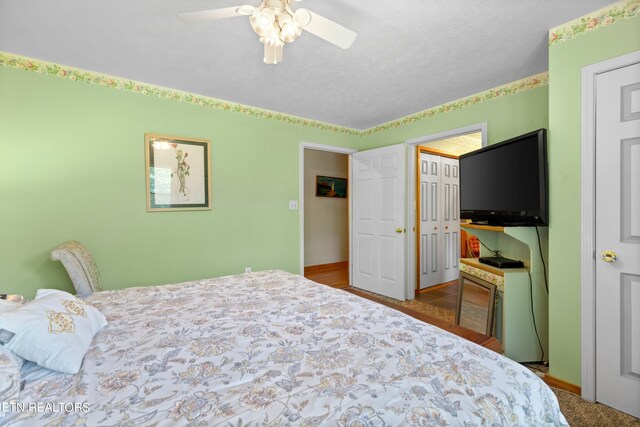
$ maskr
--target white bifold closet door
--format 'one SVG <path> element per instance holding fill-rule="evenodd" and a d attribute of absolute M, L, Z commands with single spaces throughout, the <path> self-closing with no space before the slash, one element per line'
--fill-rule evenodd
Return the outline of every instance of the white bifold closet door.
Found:
<path fill-rule="evenodd" d="M 420 289 L 425 288 L 458 279 L 458 262 L 460 255 L 459 184 L 459 165 L 457 160 L 424 153 L 420 153 L 420 244 Z"/>

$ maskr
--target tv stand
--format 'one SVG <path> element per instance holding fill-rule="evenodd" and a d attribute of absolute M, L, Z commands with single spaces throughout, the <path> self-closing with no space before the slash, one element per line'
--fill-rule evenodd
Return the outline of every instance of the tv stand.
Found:
<path fill-rule="evenodd" d="M 535 225 L 529 222 L 499 222 L 481 221 L 476 222 L 472 222 L 468 224 L 473 225 L 484 226 L 501 227 L 534 227 Z"/>
<path fill-rule="evenodd" d="M 519 362 L 540 361 L 541 354 L 534 328 L 531 312 L 531 295 L 533 295 L 533 308 L 535 315 L 536 325 L 546 357 L 548 357 L 548 296 L 545 288 L 544 271 L 535 227 L 516 227 L 485 225 L 462 223 L 461 228 L 477 237 L 491 249 L 499 251 L 501 256 L 523 261 L 525 268 L 499 268 L 480 263 L 478 258 L 461 258 L 459 265 L 460 271 L 469 276 L 475 277 L 496 285 L 497 289 L 497 307 L 495 313 L 495 336 L 500 341 L 506 356 Z M 538 227 L 544 259 L 548 259 L 548 227 Z M 481 245 L 480 257 L 493 257 L 492 253 Z M 529 275 L 532 285 L 530 292 Z"/>
<path fill-rule="evenodd" d="M 501 226 L 501 224 L 497 223 L 491 223 L 488 221 L 474 221 L 468 224 L 474 225 L 483 226 Z"/>

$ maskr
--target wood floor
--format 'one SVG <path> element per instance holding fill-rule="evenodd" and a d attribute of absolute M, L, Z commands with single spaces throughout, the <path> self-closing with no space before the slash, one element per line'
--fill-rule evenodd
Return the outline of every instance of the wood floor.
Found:
<path fill-rule="evenodd" d="M 422 321 L 432 324 L 492 350 L 500 353 L 500 343 L 494 338 L 428 315 L 377 297 L 372 294 L 363 292 L 349 286 L 348 273 L 348 262 L 305 267 L 305 277 L 316 282 L 343 289 L 362 297 L 396 309 Z M 423 302 L 451 310 L 455 310 L 457 305 L 457 281 L 452 281 L 423 291 L 416 295 L 416 299 Z"/>
<path fill-rule="evenodd" d="M 457 306 L 458 292 L 458 281 L 455 280 L 450 282 L 445 283 L 421 290 L 416 296 L 416 300 L 440 307 L 452 310 L 456 310 Z"/>
<path fill-rule="evenodd" d="M 306 267 L 304 275 L 307 278 L 316 282 L 343 289 L 349 287 L 348 266 L 348 262 L 337 263 Z M 429 288 L 420 292 L 416 297 L 417 300 L 450 310 L 456 310 L 457 304 L 457 280 Z"/>
<path fill-rule="evenodd" d="M 328 285 L 337 288 L 345 288 L 350 287 L 348 273 L 348 261 L 335 263 L 305 267 L 304 272 L 304 277 L 316 282 Z"/>

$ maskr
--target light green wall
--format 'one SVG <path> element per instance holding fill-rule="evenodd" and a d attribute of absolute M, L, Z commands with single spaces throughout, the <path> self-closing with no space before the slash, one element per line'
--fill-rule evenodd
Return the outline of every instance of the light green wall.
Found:
<path fill-rule="evenodd" d="M 0 292 L 19 293 L 31 297 L 37 288 L 50 287 L 71 289 L 70 281 L 60 264 L 49 260 L 48 253 L 55 246 L 69 239 L 76 239 L 87 245 L 98 262 L 106 289 L 139 285 L 160 284 L 243 272 L 246 265 L 255 269 L 277 268 L 299 272 L 299 211 L 288 211 L 288 200 L 299 199 L 299 141 L 351 146 L 361 142 L 360 138 L 200 107 L 3 67 L 0 75 Z M 145 195 L 144 132 L 210 139 L 212 144 L 213 211 L 147 213 Z"/>
<path fill-rule="evenodd" d="M 288 210 L 288 199 L 299 199 L 298 143 L 304 141 L 364 149 L 400 143 L 408 139 L 487 121 L 490 144 L 542 127 L 549 127 L 550 208 L 549 266 L 550 288 L 550 353 L 551 375 L 577 385 L 580 381 L 580 147 L 581 70 L 584 66 L 640 49 L 640 18 L 630 18 L 552 46 L 549 53 L 549 87 L 543 87 L 496 99 L 364 137 L 349 136 L 154 98 L 2 67 L 0 73 L 0 292 L 32 294 L 41 287 L 72 289 L 62 266 L 47 259 L 49 250 L 67 239 L 82 240 L 95 255 L 107 289 L 181 281 L 241 272 L 246 265 L 257 269 L 280 268 L 295 272 L 299 271 L 299 212 Z M 144 154 L 144 132 L 212 139 L 213 211 L 149 213 L 145 211 Z"/>
<path fill-rule="evenodd" d="M 571 40 L 551 46 L 549 52 L 549 106 L 550 226 L 549 271 L 550 281 L 550 374 L 556 377 L 574 384 L 580 384 L 580 327 L 580 242 L 580 193 L 581 189 L 580 172 L 581 114 L 581 72 L 583 67 L 640 49 L 640 18 L 636 17 L 618 22 L 590 33 L 578 36 Z"/>
<path fill-rule="evenodd" d="M 373 148 L 386 145 L 401 143 L 409 139 L 480 123 L 487 122 L 488 143 L 493 144 L 524 133 L 541 128 L 546 128 L 548 124 L 548 88 L 544 86 L 466 107 L 462 109 L 440 114 L 429 118 L 366 137 L 361 148 Z"/>
<path fill-rule="evenodd" d="M 48 259 L 49 250 L 65 240 L 76 239 L 86 244 L 98 261 L 106 289 L 174 282 L 241 272 L 247 265 L 257 269 L 280 268 L 295 272 L 299 271 L 299 212 L 288 210 L 288 200 L 299 198 L 298 152 L 300 140 L 363 149 L 402 142 L 406 139 L 487 121 L 490 144 L 536 128 L 547 127 L 547 87 L 539 88 L 496 99 L 366 137 L 350 136 L 226 112 L 0 67 L 0 200 L 0 291 L 31 296 L 40 287 L 72 288 L 61 265 Z M 144 154 L 144 132 L 212 139 L 213 211 L 149 213 L 145 211 Z"/>

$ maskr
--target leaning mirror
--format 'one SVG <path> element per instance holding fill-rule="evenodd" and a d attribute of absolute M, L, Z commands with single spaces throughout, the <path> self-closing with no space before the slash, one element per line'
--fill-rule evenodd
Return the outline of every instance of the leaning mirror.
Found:
<path fill-rule="evenodd" d="M 496 297 L 496 286 L 483 280 L 460 271 L 458 290 L 458 301 L 456 315 L 456 324 L 489 336 L 494 336 L 494 317 Z"/>

